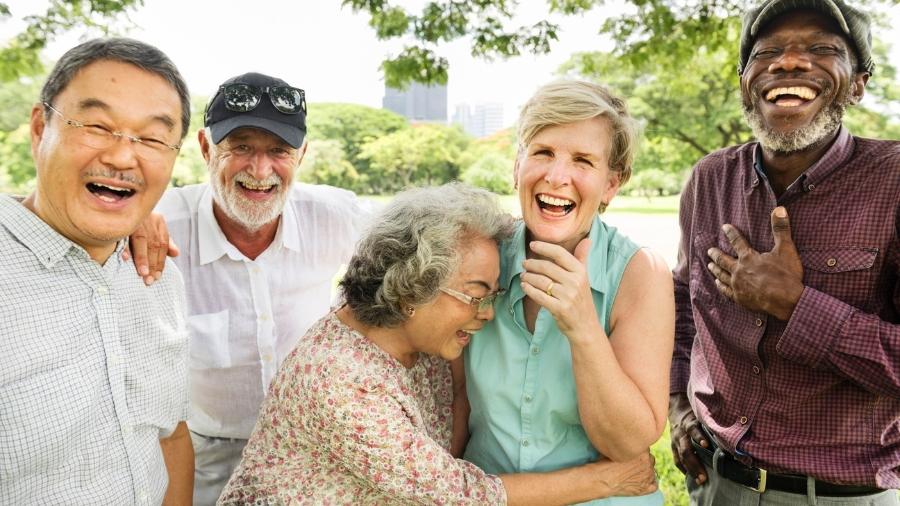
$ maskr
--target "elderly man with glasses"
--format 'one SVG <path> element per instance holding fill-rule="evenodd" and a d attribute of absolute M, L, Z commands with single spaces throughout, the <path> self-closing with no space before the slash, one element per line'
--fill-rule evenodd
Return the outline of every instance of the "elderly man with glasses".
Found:
<path fill-rule="evenodd" d="M 306 105 L 304 92 L 280 79 L 257 73 L 249 73 L 227 80 L 218 89 L 206 109 L 205 126 L 197 135 L 209 172 L 210 182 L 167 190 L 156 210 L 164 216 L 172 240 L 181 249 L 174 261 L 185 277 L 190 335 L 191 414 L 189 422 L 196 455 L 194 504 L 213 505 L 238 462 L 253 428 L 260 407 L 278 367 L 310 325 L 329 310 L 334 276 L 349 259 L 369 211 L 351 192 L 327 186 L 293 183 L 294 174 L 306 151 Z M 142 275 L 150 282 L 159 273 L 152 273 L 143 253 L 134 252 Z"/>
<path fill-rule="evenodd" d="M 191 500 L 193 457 L 186 421 L 189 406 L 186 365 L 188 349 L 183 285 L 177 269 L 169 269 L 151 288 L 144 285 L 120 256 L 127 236 L 147 217 L 165 189 L 191 116 L 188 89 L 173 63 L 156 48 L 135 40 L 115 38 L 87 41 L 64 54 L 50 74 L 31 113 L 31 147 L 37 174 L 35 190 L 21 202 L 0 195 L 0 504 L 187 504 Z"/>

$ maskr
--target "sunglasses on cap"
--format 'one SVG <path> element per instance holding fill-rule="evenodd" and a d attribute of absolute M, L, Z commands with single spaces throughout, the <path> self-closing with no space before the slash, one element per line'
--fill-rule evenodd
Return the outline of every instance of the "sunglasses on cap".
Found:
<path fill-rule="evenodd" d="M 306 110 L 305 95 L 304 90 L 288 86 L 268 86 L 263 88 L 258 86 L 240 83 L 233 83 L 220 86 L 220 90 L 223 94 L 226 109 L 236 112 L 249 112 L 258 106 L 263 94 L 268 95 L 270 101 L 276 110 L 285 114 L 296 114 Z"/>

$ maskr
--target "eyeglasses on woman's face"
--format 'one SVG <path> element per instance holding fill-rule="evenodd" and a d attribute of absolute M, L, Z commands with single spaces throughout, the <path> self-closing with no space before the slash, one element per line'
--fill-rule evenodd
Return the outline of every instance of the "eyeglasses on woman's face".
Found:
<path fill-rule="evenodd" d="M 440 290 L 462 302 L 477 308 L 478 311 L 484 311 L 493 306 L 494 301 L 502 294 L 506 291 L 502 289 L 482 297 L 476 297 L 448 288 L 442 287 Z"/>

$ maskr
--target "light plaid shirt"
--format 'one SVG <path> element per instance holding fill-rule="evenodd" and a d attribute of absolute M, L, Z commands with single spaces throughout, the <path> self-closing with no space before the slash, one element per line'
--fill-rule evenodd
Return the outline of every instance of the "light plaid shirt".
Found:
<path fill-rule="evenodd" d="M 158 439 L 170 435 L 179 421 L 187 419 L 188 399 L 186 364 L 188 341 L 185 323 L 183 282 L 176 268 L 169 264 L 161 280 L 146 288 L 131 264 L 121 261 L 122 242 L 103 267 L 93 261 L 83 249 L 69 241 L 17 202 L 0 195 L 0 504 L 116 504 L 160 504 L 169 482 Z"/>

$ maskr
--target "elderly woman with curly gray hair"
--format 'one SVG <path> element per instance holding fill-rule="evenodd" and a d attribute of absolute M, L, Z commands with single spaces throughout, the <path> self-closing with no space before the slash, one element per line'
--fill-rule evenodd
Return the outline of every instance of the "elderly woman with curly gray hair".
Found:
<path fill-rule="evenodd" d="M 461 378 L 460 352 L 494 314 L 492 304 L 498 293 L 499 263 L 498 244 L 513 232 L 512 218 L 500 210 L 492 194 L 457 183 L 440 187 L 411 190 L 398 195 L 380 214 L 358 246 L 340 286 L 345 304 L 326 315 L 309 330 L 283 364 L 272 385 L 242 459 L 218 503 L 225 504 L 563 504 L 644 489 L 654 481 L 649 463 L 592 463 L 548 473 L 491 476 L 469 462 L 455 458 L 451 451 L 452 433 L 465 434 L 465 418 L 454 424 L 453 397 Z M 453 450 L 458 456 L 465 442 L 457 441 Z"/>

